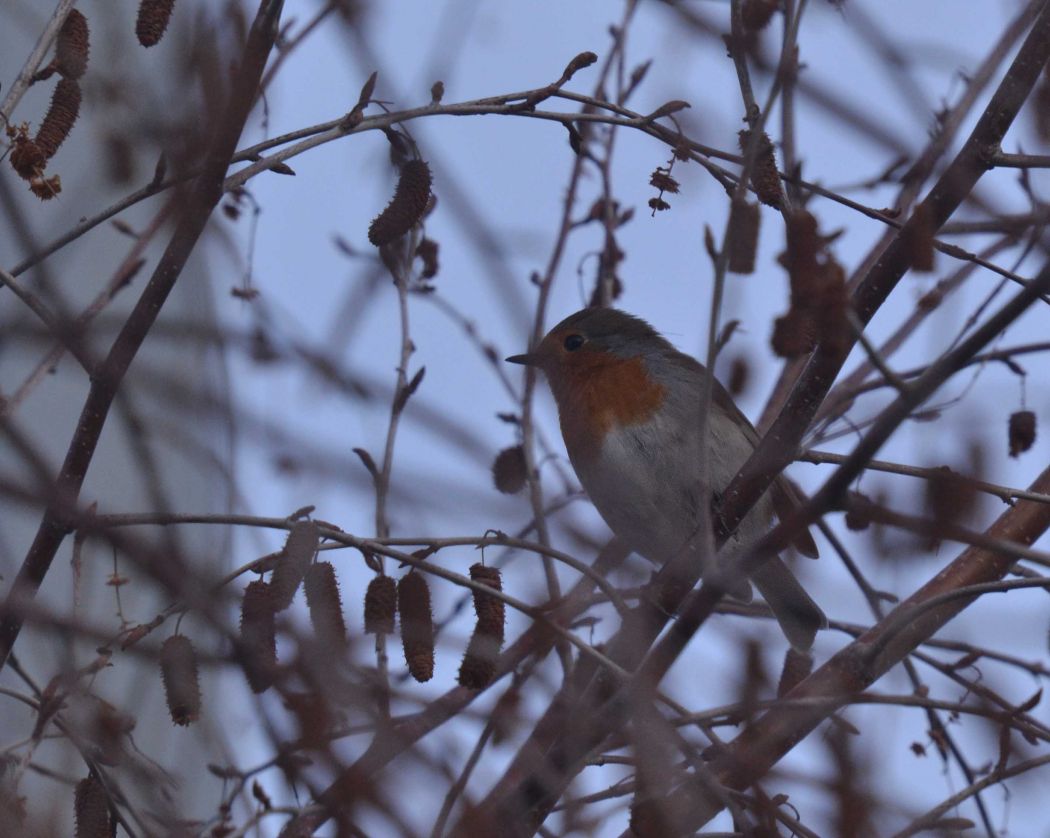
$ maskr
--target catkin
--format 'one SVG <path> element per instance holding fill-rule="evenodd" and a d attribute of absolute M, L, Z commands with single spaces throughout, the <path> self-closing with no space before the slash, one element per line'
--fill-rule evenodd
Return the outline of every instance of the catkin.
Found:
<path fill-rule="evenodd" d="M 93 774 L 78 782 L 75 788 L 74 806 L 76 838 L 109 838 L 113 833 L 107 794 L 98 778 Z"/>
<path fill-rule="evenodd" d="M 498 639 L 490 635 L 475 631 L 470 640 L 458 673 L 458 684 L 470 689 L 483 689 L 491 683 L 495 674 L 500 650 L 500 643 Z"/>
<path fill-rule="evenodd" d="M 783 193 L 781 181 L 777 166 L 773 144 L 767 134 L 763 133 L 758 140 L 751 176 L 751 183 L 757 195 L 762 202 L 775 208 L 779 208 L 783 199 Z M 739 145 L 742 152 L 746 153 L 751 139 L 751 131 L 742 129 L 739 133 Z"/>
<path fill-rule="evenodd" d="M 381 575 L 373 578 L 366 591 L 364 606 L 364 629 L 366 633 L 377 634 L 390 634 L 394 632 L 397 603 L 397 587 L 395 581 L 390 577 Z"/>
<path fill-rule="evenodd" d="M 430 169 L 426 162 L 416 159 L 407 161 L 401 169 L 400 175 L 393 198 L 383 212 L 372 221 L 368 233 L 369 242 L 378 247 L 390 243 L 402 236 L 421 220 L 429 202 L 432 180 Z"/>
<path fill-rule="evenodd" d="M 142 0 L 139 7 L 136 23 L 136 35 L 141 45 L 148 48 L 157 44 L 161 39 L 168 26 L 173 10 L 174 0 Z"/>
<path fill-rule="evenodd" d="M 276 673 L 277 660 L 276 653 L 276 637 L 275 610 L 271 586 L 259 579 L 246 586 L 242 602 L 240 628 L 240 638 L 243 648 L 243 663 L 247 679 L 253 692 L 260 693 L 272 686 Z"/>
<path fill-rule="evenodd" d="M 405 659 L 411 674 L 418 682 L 425 682 L 432 678 L 434 670 L 434 630 L 429 587 L 422 573 L 415 571 L 411 571 L 401 579 L 398 585 L 398 607 L 401 617 L 401 633 Z"/>
<path fill-rule="evenodd" d="M 73 9 L 69 13 L 60 30 L 56 39 L 55 67 L 62 76 L 69 79 L 79 79 L 86 72 L 89 55 L 89 30 L 87 20 L 79 10 Z"/>
<path fill-rule="evenodd" d="M 320 538 L 319 528 L 316 522 L 305 520 L 296 522 L 290 531 L 283 549 L 278 558 L 271 580 L 275 608 L 279 611 L 286 609 L 290 606 L 317 550 Z"/>
<path fill-rule="evenodd" d="M 731 202 L 727 248 L 728 254 L 728 271 L 744 275 L 754 273 L 757 250 L 761 215 L 759 205 L 745 200 Z"/>
<path fill-rule="evenodd" d="M 78 116 L 81 99 L 79 84 L 74 79 L 62 78 L 57 84 L 48 110 L 39 128 L 35 142 L 47 159 L 51 159 L 69 134 Z"/>
<path fill-rule="evenodd" d="M 476 590 L 472 591 L 477 621 L 475 630 L 470 640 L 458 673 L 458 684 L 471 689 L 482 689 L 488 686 L 493 678 L 504 638 L 505 612 L 503 601 Z M 502 592 L 501 576 L 498 569 L 478 563 L 470 567 L 470 576 L 473 581 L 481 583 Z"/>
<path fill-rule="evenodd" d="M 201 707 L 201 696 L 196 653 L 190 640 L 182 635 L 173 635 L 164 642 L 161 649 L 160 664 L 167 705 L 173 722 L 177 725 L 186 726 L 199 719 Z"/>
<path fill-rule="evenodd" d="M 477 632 L 497 638 L 501 645 L 504 638 L 505 616 L 505 605 L 502 600 L 474 590 L 473 595 L 474 606 L 477 618 Z M 497 591 L 502 591 L 502 584 L 500 571 L 496 568 L 477 563 L 470 567 L 470 576 L 472 580 L 488 586 Z"/>
<path fill-rule="evenodd" d="M 334 567 L 330 562 L 317 562 L 310 567 L 305 576 L 304 588 L 312 624 L 316 635 L 324 646 L 337 648 L 345 646 L 347 641 L 347 632 L 342 610 L 341 598 Z"/>

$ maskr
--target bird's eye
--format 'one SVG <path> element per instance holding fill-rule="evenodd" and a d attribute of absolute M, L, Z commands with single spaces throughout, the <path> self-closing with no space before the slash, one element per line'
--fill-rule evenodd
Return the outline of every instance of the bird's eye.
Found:
<path fill-rule="evenodd" d="M 579 334 L 569 334 L 564 341 L 564 346 L 567 351 L 571 352 L 577 350 L 584 344 L 585 340 L 583 336 Z"/>

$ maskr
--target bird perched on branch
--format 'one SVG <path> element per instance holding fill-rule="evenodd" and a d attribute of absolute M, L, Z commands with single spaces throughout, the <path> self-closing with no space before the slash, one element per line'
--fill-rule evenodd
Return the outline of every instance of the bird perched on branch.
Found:
<path fill-rule="evenodd" d="M 708 372 L 699 362 L 677 350 L 644 320 L 615 309 L 590 307 L 571 315 L 553 328 L 531 352 L 505 359 L 510 362 L 535 366 L 545 373 L 558 407 L 561 429 L 571 462 L 582 485 L 610 529 L 633 550 L 661 567 L 686 549 L 699 553 L 695 538 L 704 508 L 729 482 L 753 451 L 759 436 L 717 380 L 712 382 L 712 400 L 707 426 L 708 448 L 706 482 L 701 473 L 700 440 L 701 386 Z M 824 614 L 778 557 L 772 558 L 751 576 L 793 647 L 802 652 L 810 648 L 817 630 L 827 625 Z M 767 532 L 775 511 L 783 517 L 798 502 L 796 490 L 781 475 L 741 523 L 719 556 L 721 562 Z M 807 531 L 794 544 L 800 553 L 816 558 L 817 549 Z M 732 595 L 748 599 L 751 587 L 742 579 Z"/>

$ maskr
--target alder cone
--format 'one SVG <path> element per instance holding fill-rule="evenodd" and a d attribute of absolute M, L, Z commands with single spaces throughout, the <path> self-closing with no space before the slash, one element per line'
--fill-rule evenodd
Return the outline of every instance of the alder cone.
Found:
<path fill-rule="evenodd" d="M 523 446 L 517 445 L 503 449 L 494 460 L 492 467 L 493 480 L 498 491 L 505 494 L 514 494 L 520 491 L 525 487 L 527 480 L 527 468 L 525 454 Z"/>

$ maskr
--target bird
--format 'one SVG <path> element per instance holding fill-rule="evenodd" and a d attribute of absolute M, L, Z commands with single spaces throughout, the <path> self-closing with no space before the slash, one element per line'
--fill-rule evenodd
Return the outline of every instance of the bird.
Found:
<path fill-rule="evenodd" d="M 701 388 L 709 373 L 701 363 L 679 351 L 646 321 L 616 308 L 589 307 L 572 314 L 553 327 L 530 352 L 505 358 L 508 362 L 536 367 L 544 373 L 558 409 L 560 425 L 569 459 L 584 490 L 612 532 L 633 551 L 661 567 L 685 549 L 696 549 L 693 537 L 701 522 L 701 503 L 710 503 L 727 485 L 753 451 L 760 437 L 717 379 L 711 380 L 712 394 L 708 423 L 707 481 L 702 480 L 700 452 Z M 751 576 L 793 648 L 808 653 L 818 630 L 827 626 L 826 616 L 779 557 L 772 557 Z M 719 562 L 753 542 L 769 529 L 776 510 L 782 518 L 800 502 L 797 488 L 781 475 L 743 520 L 720 555 Z M 800 553 L 815 558 L 818 549 L 806 530 L 794 543 Z M 750 585 L 743 579 L 730 592 L 735 598 L 750 599 Z M 706 484 L 708 498 L 700 496 Z"/>

